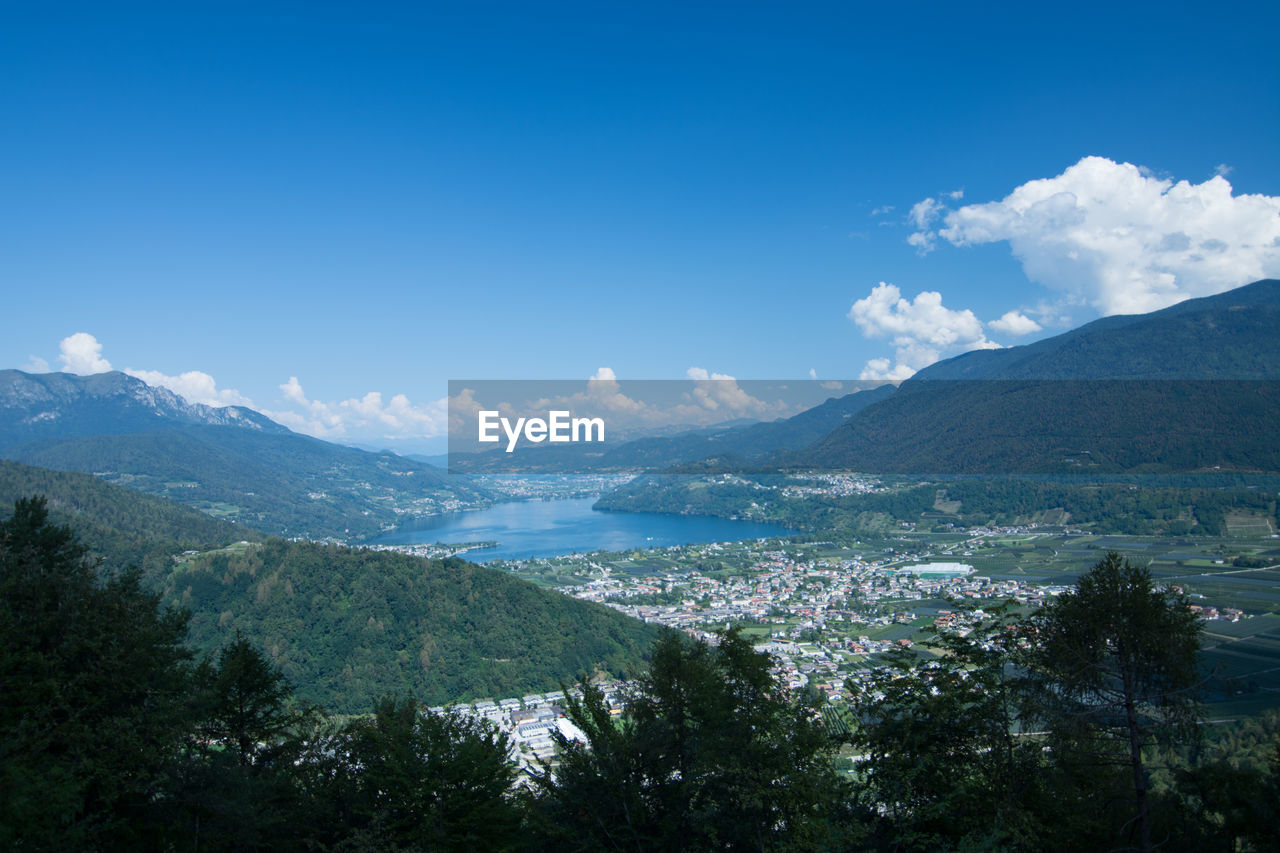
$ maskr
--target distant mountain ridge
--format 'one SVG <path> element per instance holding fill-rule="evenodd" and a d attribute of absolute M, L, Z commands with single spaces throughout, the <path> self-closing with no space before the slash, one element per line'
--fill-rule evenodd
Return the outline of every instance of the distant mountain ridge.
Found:
<path fill-rule="evenodd" d="M 231 426 L 277 434 L 290 433 L 288 429 L 254 410 L 238 406 L 214 407 L 190 402 L 166 388 L 151 385 L 118 371 L 83 376 L 64 373 L 32 374 L 10 369 L 0 371 L 0 448 L 42 438 L 146 432 L 167 426 L 188 425 Z"/>
<path fill-rule="evenodd" d="M 702 430 L 674 436 L 636 439 L 605 453 L 604 460 L 619 465 L 663 467 L 701 461 L 710 457 L 732 457 L 753 462 L 780 451 L 800 449 L 818 440 L 867 407 L 888 398 L 895 390 L 894 385 L 887 384 L 828 399 L 822 403 L 788 418 L 716 430 Z"/>
<path fill-rule="evenodd" d="M 272 535 L 355 540 L 372 536 L 405 520 L 489 502 L 488 493 L 436 468 L 389 453 L 371 453 L 298 434 L 247 408 L 196 405 L 171 392 L 118 372 L 84 376 L 27 373 L 0 370 L 0 457 L 50 469 L 95 474 L 121 485 L 176 501 Z"/>
<path fill-rule="evenodd" d="M 1148 314 L 1107 316 L 1064 333 L 1023 346 L 991 350 L 976 350 L 934 364 L 919 371 L 904 384 L 940 380 L 1071 380 L 1224 379 L 1241 380 L 1280 379 L 1280 280 L 1266 279 L 1212 296 L 1190 299 Z"/>
<path fill-rule="evenodd" d="M 812 446 L 777 461 L 785 467 L 850 469 L 873 473 L 952 474 L 1067 473 L 1172 473 L 1213 470 L 1280 471 L 1280 441 L 1275 440 L 1280 408 L 1280 281 L 1264 280 L 1222 294 L 1188 301 L 1150 314 L 1107 318 L 1023 347 L 968 353 L 921 370 L 888 399 L 869 407 Z"/>
<path fill-rule="evenodd" d="M 766 422 L 737 423 L 690 429 L 669 435 L 654 435 L 602 446 L 584 444 L 518 449 L 511 455 L 500 450 L 471 454 L 450 454 L 448 464 L 453 471 L 509 473 L 578 473 L 667 469 L 713 458 L 749 462 L 759 461 L 779 452 L 801 449 L 819 439 L 866 407 L 887 398 L 894 390 L 894 385 L 886 384 L 827 399 L 823 403 L 789 417 Z"/>

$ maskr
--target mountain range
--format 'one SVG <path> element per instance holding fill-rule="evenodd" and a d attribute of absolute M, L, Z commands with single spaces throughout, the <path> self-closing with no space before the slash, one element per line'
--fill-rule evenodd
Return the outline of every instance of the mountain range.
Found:
<path fill-rule="evenodd" d="M 685 428 L 673 434 L 652 435 L 604 445 L 580 444 L 548 445 L 516 449 L 512 454 L 499 449 L 477 453 L 452 453 L 446 458 L 449 470 L 462 473 L 506 473 L 529 474 L 658 471 L 714 458 L 728 465 L 744 465 L 767 460 L 781 452 L 803 449 L 832 431 L 864 408 L 891 396 L 895 387 L 888 383 L 837 397 L 792 416 L 767 422 L 731 422 L 711 427 Z"/>
<path fill-rule="evenodd" d="M 268 534 L 353 540 L 369 537 L 409 519 L 489 502 L 487 491 L 432 466 L 386 452 L 372 453 L 297 434 L 255 411 L 240 407 L 213 407 L 189 403 L 174 393 L 118 372 L 91 375 L 37 374 L 0 370 L 0 457 L 46 468 L 95 474 L 102 479 L 172 500 Z"/>
<path fill-rule="evenodd" d="M 534 473 L 606 471 L 689 473 L 746 470 L 834 469 L 897 474 L 1098 474 L 1280 471 L 1280 445 L 1271 429 L 1280 401 L 1280 280 L 1264 280 L 1220 294 L 1186 301 L 1148 314 L 1107 317 L 1025 346 L 970 352 L 925 368 L 896 388 L 890 384 L 833 399 L 788 419 L 636 439 L 609 446 L 568 445 L 450 456 L 451 470 Z"/>
<path fill-rule="evenodd" d="M 193 403 L 165 388 L 151 385 L 118 371 L 83 376 L 63 373 L 31 374 L 16 370 L 0 370 L 0 449 L 40 439 L 56 438 L 63 439 L 95 435 L 140 433 L 182 425 L 232 426 L 267 434 L 288 434 L 289 430 L 254 410 L 238 406 L 214 407 Z"/>
<path fill-rule="evenodd" d="M 872 473 L 955 474 L 1086 473 L 1280 472 L 1280 447 L 1275 427 L 1280 402 L 1280 281 L 1264 280 L 1228 292 L 1184 302 L 1150 314 L 1109 317 L 1027 346 L 971 352 L 921 370 L 887 399 L 868 407 L 808 448 L 773 460 L 785 468 L 846 468 Z"/>
<path fill-rule="evenodd" d="M 1061 334 L 1023 346 L 973 351 L 927 366 L 905 382 L 905 386 L 926 381 L 995 379 L 1002 380 L 1280 380 L 1280 280 L 1266 279 L 1212 296 L 1187 300 L 1148 314 L 1108 316 Z"/>
<path fill-rule="evenodd" d="M 638 478 L 601 497 L 597 509 L 739 516 L 798 526 L 882 530 L 903 523 L 1020 523 L 1065 517 L 1115 533 L 1225 533 L 1225 518 L 1236 509 L 1272 515 L 1280 454 L 1280 281 L 1265 280 L 1210 297 L 1193 299 L 1151 314 L 1106 318 L 1023 347 L 971 352 L 924 369 L 805 448 L 764 457 L 748 464 L 721 455 Z M 872 495 L 788 497 L 785 486 L 811 487 L 812 472 L 883 474 L 896 488 Z"/>
<path fill-rule="evenodd" d="M 136 562 L 165 601 L 190 609 L 192 642 L 211 651 L 239 631 L 259 645 L 309 697 L 338 710 L 364 711 L 376 696 L 399 690 L 429 701 L 555 688 L 556 682 L 594 671 L 627 672 L 637 667 L 654 634 L 650 628 L 611 610 L 551 593 L 505 573 L 457 560 L 433 560 L 278 537 L 359 539 L 409 516 L 490 500 L 484 491 L 419 461 L 338 446 L 297 434 L 248 409 L 200 407 L 119 372 L 87 377 L 0 371 L 0 458 L 0 501 L 45 494 L 57 520 L 74 525 L 112 569 Z M 1128 474 L 1279 471 L 1280 282 L 1269 280 L 1146 315 L 1108 318 L 1024 347 L 971 353 L 934 365 L 895 389 L 890 385 L 831 400 L 791 419 L 638 440 L 608 449 L 618 466 L 737 461 L 758 468 L 840 468 L 867 472 Z M 996 490 L 974 479 L 943 493 L 926 484 L 904 493 L 841 497 L 826 508 L 832 518 L 867 513 L 919 517 L 943 501 L 987 508 L 993 518 L 1013 499 L 1087 512 L 1067 486 L 998 483 Z M 695 491 L 709 508 L 718 494 L 686 484 L 685 492 L 661 494 L 640 481 L 602 504 L 621 509 L 685 507 Z M 1227 511 L 1207 489 L 1193 500 L 1200 528 Z M 752 483 L 743 483 L 719 511 L 737 513 L 742 502 L 761 499 Z M 1133 489 L 1120 484 L 1107 498 L 1128 519 Z M 824 523 L 805 503 L 805 524 Z M 1267 507 L 1273 493 L 1248 493 Z"/>

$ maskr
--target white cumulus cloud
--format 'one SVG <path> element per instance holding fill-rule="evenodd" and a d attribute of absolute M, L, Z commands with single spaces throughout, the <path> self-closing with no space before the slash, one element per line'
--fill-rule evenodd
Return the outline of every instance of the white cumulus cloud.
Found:
<path fill-rule="evenodd" d="M 112 371 L 111 363 L 101 356 L 102 346 L 93 335 L 83 332 L 77 332 L 61 340 L 59 348 L 60 352 L 59 359 L 64 372 L 82 375 L 88 375 Z"/>
<path fill-rule="evenodd" d="M 276 411 L 264 411 L 269 417 L 297 431 L 322 438 L 359 437 L 376 437 L 385 439 L 427 438 L 445 434 L 448 418 L 448 400 L 441 399 L 425 405 L 414 405 L 405 394 L 396 394 L 386 401 L 379 391 L 370 391 L 362 396 L 331 402 L 309 399 L 296 375 L 278 387 L 290 408 Z"/>
<path fill-rule="evenodd" d="M 976 349 L 1000 348 L 998 344 L 986 339 L 982 322 L 969 309 L 957 310 L 944 307 L 940 292 L 924 291 L 907 301 L 895 285 L 880 282 L 868 296 L 854 302 L 848 314 L 868 338 L 891 338 L 895 351 L 895 360 L 876 358 L 868 361 L 859 378 L 877 380 L 902 380 L 942 357 Z"/>
<path fill-rule="evenodd" d="M 123 372 L 152 386 L 167 388 L 190 402 L 218 407 L 229 405 L 252 406 L 252 401 L 234 389 L 219 389 L 212 375 L 201 371 L 188 371 L 175 376 L 168 375 L 156 370 L 125 368 Z M 111 371 L 113 366 L 102 354 L 102 345 L 93 334 L 78 332 L 61 340 L 59 346 L 59 360 L 63 371 L 81 375 L 87 375 Z M 26 368 L 31 372 L 48 372 L 49 366 L 45 360 L 32 355 Z"/>
<path fill-rule="evenodd" d="M 615 373 L 611 367 L 602 366 L 588 379 L 586 397 L 599 406 L 608 411 L 625 412 L 636 412 L 644 408 L 644 404 L 622 393 Z"/>
<path fill-rule="evenodd" d="M 694 389 L 684 396 L 696 408 L 711 412 L 721 413 L 726 417 L 751 417 L 763 419 L 777 417 L 786 408 L 777 402 L 771 403 L 753 396 L 742 388 L 734 376 L 712 372 L 700 367 L 692 366 L 686 370 L 686 377 L 694 382 Z M 683 411 L 679 406 L 675 411 Z"/>
<path fill-rule="evenodd" d="M 987 325 L 994 329 L 1015 336 L 1022 336 L 1036 332 L 1042 329 L 1039 323 L 1016 310 L 1007 312 L 996 320 L 992 321 Z"/>
<path fill-rule="evenodd" d="M 268 417 L 297 431 L 318 437 L 367 440 L 427 438 L 444 435 L 447 423 L 447 398 L 424 405 L 416 405 L 404 394 L 395 394 L 386 400 L 381 392 L 371 390 L 362 396 L 331 402 L 309 399 L 297 377 L 292 376 L 280 388 L 285 406 L 276 411 L 257 409 Z M 251 399 L 232 388 L 219 388 L 213 375 L 195 369 L 172 376 L 158 370 L 125 368 L 123 372 L 152 386 L 167 388 L 190 402 L 217 407 L 234 405 L 257 408 Z M 61 340 L 59 360 L 63 371 L 85 375 L 113 370 L 111 363 L 103 356 L 101 343 L 91 333 L 79 332 Z M 47 372 L 49 364 L 34 354 L 24 368 L 29 372 Z M 601 377 L 606 371 L 611 378 L 612 372 L 602 367 Z"/>
<path fill-rule="evenodd" d="M 645 409 L 645 404 L 628 396 L 621 391 L 621 386 L 613 369 L 602 365 L 587 379 L 585 391 L 551 397 L 544 397 L 532 403 L 533 407 L 539 409 L 564 408 L 595 412 L 605 412 L 639 414 Z"/>
<path fill-rule="evenodd" d="M 1215 176 L 1199 184 L 1160 178 L 1140 166 L 1087 156 L 1055 177 L 1028 181 L 1001 200 L 964 206 L 943 213 L 936 199 L 927 199 L 913 208 L 912 222 L 918 229 L 909 240 L 924 251 L 940 238 L 958 246 L 1006 241 L 1030 279 L 1066 294 L 1066 298 L 1086 301 L 1104 315 L 1153 311 L 1191 297 L 1215 294 L 1261 278 L 1280 276 L 1280 197 L 1252 194 L 1235 195 L 1222 167 Z"/>
<path fill-rule="evenodd" d="M 202 371 L 187 371 L 173 377 L 156 370 L 141 370 L 126 368 L 125 373 L 153 386 L 165 387 L 183 397 L 190 402 L 217 407 L 230 405 L 252 407 L 252 401 L 235 389 L 218 389 L 214 377 Z"/>

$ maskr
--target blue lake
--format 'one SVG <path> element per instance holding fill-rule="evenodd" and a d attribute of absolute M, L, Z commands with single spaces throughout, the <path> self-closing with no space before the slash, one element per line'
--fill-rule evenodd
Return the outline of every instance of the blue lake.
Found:
<path fill-rule="evenodd" d="M 460 543 L 497 540 L 500 546 L 466 552 L 463 557 L 475 561 L 543 557 L 599 550 L 624 550 L 708 542 L 731 541 L 788 535 L 795 532 L 778 525 L 705 517 L 639 513 L 601 512 L 590 509 L 595 498 L 523 501 L 499 504 L 484 510 L 446 515 L 416 524 L 413 528 L 394 531 L 372 541 L 376 544 Z"/>

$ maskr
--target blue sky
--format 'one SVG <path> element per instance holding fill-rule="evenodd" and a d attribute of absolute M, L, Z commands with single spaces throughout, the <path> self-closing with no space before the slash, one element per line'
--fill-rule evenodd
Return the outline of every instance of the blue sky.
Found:
<path fill-rule="evenodd" d="M 248 401 L 295 427 L 341 440 L 410 447 L 439 432 L 447 379 L 588 377 L 605 367 L 621 380 L 682 378 L 692 368 L 743 378 L 898 376 L 969 347 L 1023 343 L 1109 313 L 1148 309 L 1280 272 L 1280 79 L 1272 42 L 1280 24 L 1276 5 L 1072 4 L 1070 13 L 1026 5 L 906 4 L 565 4 L 411 5 L 139 4 L 6 8 L 0 40 L 0 276 L 8 306 L 0 316 L 0 365 L 20 368 L 127 369 L 205 400 Z"/>

